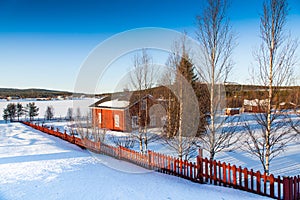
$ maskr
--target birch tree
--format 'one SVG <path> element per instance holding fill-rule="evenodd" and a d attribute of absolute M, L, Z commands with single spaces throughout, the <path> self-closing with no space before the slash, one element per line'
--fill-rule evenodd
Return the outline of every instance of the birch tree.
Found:
<path fill-rule="evenodd" d="M 145 92 L 143 92 L 151 88 L 152 88 L 155 82 L 155 73 L 152 61 L 152 57 L 148 53 L 146 49 L 143 49 L 141 54 L 135 54 L 133 61 L 133 69 L 130 75 L 132 89 L 137 92 L 138 96 L 138 102 L 139 106 L 138 113 L 138 129 L 135 135 L 139 142 L 140 152 L 146 152 L 148 148 L 148 144 L 149 140 L 148 135 L 148 120 L 149 122 L 148 115 L 149 115 L 148 110 L 148 103 L 147 98 L 144 98 Z M 144 118 L 142 121 L 142 110 L 145 110 Z M 143 105 L 143 101 L 146 103 Z"/>
<path fill-rule="evenodd" d="M 280 94 L 280 86 L 289 85 L 292 79 L 293 67 L 295 64 L 295 54 L 298 44 L 296 40 L 292 40 L 290 36 L 285 34 L 285 27 L 287 19 L 288 9 L 288 5 L 286 0 L 265 0 L 262 7 L 263 11 L 260 17 L 260 30 L 261 44 L 259 49 L 254 52 L 254 57 L 257 62 L 258 69 L 255 71 L 258 78 L 256 82 L 266 87 L 266 101 L 265 105 L 262 105 L 264 113 L 256 115 L 256 121 L 259 125 L 260 129 L 256 134 L 246 123 L 247 132 L 250 139 L 246 141 L 248 151 L 257 157 L 258 157 L 266 173 L 268 174 L 270 169 L 270 163 L 272 159 L 280 154 L 284 149 L 286 145 L 290 140 L 290 127 L 285 123 L 287 119 L 282 120 L 283 115 L 281 115 L 277 112 L 279 103 L 284 100 Z"/>
<path fill-rule="evenodd" d="M 210 110 L 208 116 L 208 123 L 205 134 L 201 138 L 201 143 L 200 147 L 208 151 L 210 155 L 210 159 L 214 159 L 215 154 L 231 147 L 234 142 L 235 144 L 234 134 L 235 130 L 224 129 L 223 126 L 226 121 L 220 115 L 225 105 L 224 98 L 225 100 L 225 93 L 223 85 L 226 81 L 231 70 L 232 70 L 233 64 L 231 58 L 234 46 L 235 46 L 235 37 L 231 28 L 229 20 L 227 16 L 228 3 L 227 0 L 207 0 L 201 15 L 197 17 L 197 22 L 198 26 L 197 31 L 197 37 L 201 47 L 199 59 L 200 66 L 197 68 L 200 76 L 200 81 L 206 83 L 209 91 Z"/>
<path fill-rule="evenodd" d="M 166 137 L 164 138 L 167 145 L 177 153 L 180 159 L 188 159 L 195 150 L 196 137 L 199 123 L 199 111 L 198 100 L 194 90 L 196 85 L 197 77 L 195 73 L 193 63 L 189 55 L 189 51 L 186 47 L 186 35 L 184 35 L 179 42 L 174 42 L 173 52 L 171 52 L 167 62 L 168 69 L 165 77 L 168 84 L 168 97 L 167 120 Z"/>

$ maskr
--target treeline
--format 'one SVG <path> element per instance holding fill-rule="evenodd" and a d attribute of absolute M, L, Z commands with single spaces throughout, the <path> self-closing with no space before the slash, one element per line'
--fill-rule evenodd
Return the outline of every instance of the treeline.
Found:
<path fill-rule="evenodd" d="M 252 85 L 245 85 L 232 83 L 230 84 L 225 84 L 224 86 L 226 93 L 226 106 L 231 108 L 238 107 L 242 107 L 244 99 L 263 99 L 267 98 L 268 93 L 268 89 L 266 86 Z M 275 88 L 283 99 L 287 102 L 292 102 L 298 105 L 300 100 L 300 86 L 283 86 Z M 166 93 L 167 88 L 163 86 L 154 87 L 143 91 L 143 95 L 149 94 L 156 98 L 167 98 Z M 123 93 L 123 94 L 130 91 L 126 91 L 122 92 L 110 93 L 97 94 L 94 96 L 99 97 L 107 96 L 108 98 L 114 95 L 119 96 Z M 207 93 L 207 89 L 204 84 L 197 82 L 196 84 L 199 93 L 205 94 Z M 138 100 L 138 96 L 136 91 L 132 92 L 130 102 L 134 102 Z M 206 97 L 205 100 L 209 100 Z M 206 106 L 210 106 L 207 103 Z M 280 103 L 282 102 L 277 102 Z"/>
<path fill-rule="evenodd" d="M 16 120 L 19 121 L 21 117 L 26 116 L 32 121 L 34 117 L 38 115 L 39 108 L 36 106 L 34 102 L 26 104 L 26 107 L 22 107 L 24 106 L 20 103 L 14 104 L 16 103 L 9 103 L 5 109 L 3 111 L 3 119 L 6 121 L 11 121 L 11 122 Z"/>
<path fill-rule="evenodd" d="M 74 95 L 73 93 L 65 91 L 48 90 L 44 89 L 23 89 L 5 88 L 0 88 L 0 98 L 5 98 L 10 96 L 22 98 L 53 98 L 59 96 L 69 96 Z M 75 94 L 78 95 L 83 95 L 81 94 Z"/>
<path fill-rule="evenodd" d="M 231 84 L 227 84 L 226 86 L 225 84 L 226 95 L 226 99 L 227 107 L 242 107 L 244 98 L 245 99 L 250 99 L 248 100 L 257 99 L 263 100 L 268 98 L 268 87 L 264 86 L 254 85 L 245 85 Z M 282 87 L 277 87 L 273 88 L 274 92 L 277 94 L 277 98 L 274 98 L 273 103 L 274 104 L 279 104 L 283 102 L 287 102 L 289 103 L 291 102 L 297 105 L 299 105 L 300 104 L 299 100 L 300 94 L 300 86 L 280 86 Z"/>

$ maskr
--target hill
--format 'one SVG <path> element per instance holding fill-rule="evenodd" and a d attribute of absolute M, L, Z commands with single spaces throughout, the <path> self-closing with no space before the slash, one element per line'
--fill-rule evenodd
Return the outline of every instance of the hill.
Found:
<path fill-rule="evenodd" d="M 53 90 L 41 89 L 25 89 L 7 88 L 0 88 L 0 98 L 5 98 L 9 96 L 11 97 L 26 98 L 50 98 L 60 96 L 70 96 L 74 94 L 72 92 L 62 91 Z"/>

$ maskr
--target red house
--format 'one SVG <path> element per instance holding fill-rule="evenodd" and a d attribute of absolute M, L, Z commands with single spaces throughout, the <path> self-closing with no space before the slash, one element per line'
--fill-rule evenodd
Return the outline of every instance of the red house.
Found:
<path fill-rule="evenodd" d="M 139 100 L 134 101 L 133 99 L 138 99 L 127 95 L 119 94 L 120 95 L 107 96 L 103 97 L 98 101 L 90 106 L 92 110 L 93 121 L 93 125 L 96 127 L 119 131 L 130 131 L 136 129 L 141 125 L 142 126 L 155 127 L 160 126 L 164 123 L 163 121 L 165 114 L 165 110 L 161 101 L 154 99 L 152 95 L 147 95 Z M 140 123 L 138 122 L 140 118 Z"/>
<path fill-rule="evenodd" d="M 266 112 L 267 105 L 268 101 L 267 99 L 262 100 L 256 99 L 250 100 L 244 99 L 243 106 L 243 111 L 246 112 L 257 113 L 261 113 Z"/>

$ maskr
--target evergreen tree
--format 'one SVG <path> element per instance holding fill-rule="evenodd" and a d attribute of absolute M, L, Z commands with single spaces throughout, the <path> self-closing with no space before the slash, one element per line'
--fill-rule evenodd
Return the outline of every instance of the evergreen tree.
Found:
<path fill-rule="evenodd" d="M 17 103 L 16 108 L 16 114 L 19 122 L 19 118 L 23 115 L 24 115 L 24 112 L 23 107 L 21 103 Z"/>
<path fill-rule="evenodd" d="M 6 109 L 8 108 L 4 109 L 3 114 L 3 118 L 5 121 L 6 122 L 7 122 L 9 114 L 8 113 L 8 109 Z"/>
<path fill-rule="evenodd" d="M 183 52 L 183 54 L 180 61 L 178 66 L 177 67 L 177 73 L 178 73 L 185 78 L 187 82 L 191 85 L 194 90 L 196 89 L 196 83 L 198 79 L 197 74 L 195 74 L 195 67 L 192 63 L 187 53 Z"/>
<path fill-rule="evenodd" d="M 198 77 L 196 73 L 195 67 L 192 62 L 187 52 L 186 51 L 184 45 L 183 48 L 183 53 L 179 63 L 178 62 L 177 70 L 177 74 L 176 78 L 182 76 L 193 89 L 196 96 L 198 100 L 200 116 L 198 129 L 197 134 L 199 137 L 205 130 L 205 125 L 207 124 L 206 120 L 205 115 L 209 110 L 209 93 L 206 86 L 202 85 L 201 84 L 198 80 Z"/>
<path fill-rule="evenodd" d="M 30 121 L 32 121 L 34 117 L 38 115 L 39 108 L 36 106 L 34 102 L 32 103 L 30 103 L 26 105 L 26 111 L 27 115 L 30 119 Z"/>
<path fill-rule="evenodd" d="M 8 107 L 6 108 L 9 120 L 12 121 L 15 119 L 16 113 L 16 105 L 14 103 L 10 103 L 6 106 Z"/>

